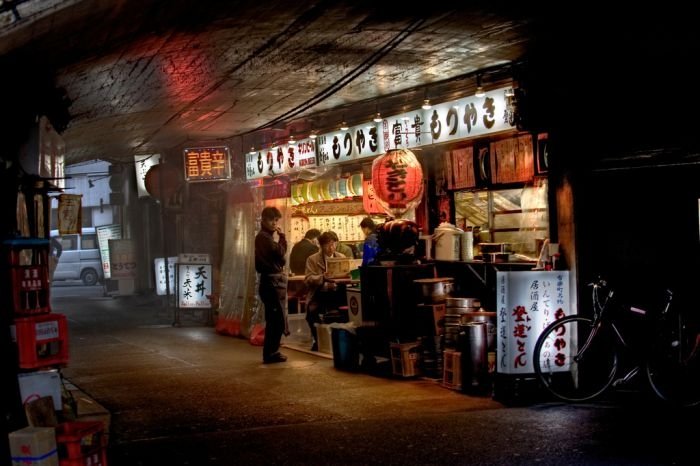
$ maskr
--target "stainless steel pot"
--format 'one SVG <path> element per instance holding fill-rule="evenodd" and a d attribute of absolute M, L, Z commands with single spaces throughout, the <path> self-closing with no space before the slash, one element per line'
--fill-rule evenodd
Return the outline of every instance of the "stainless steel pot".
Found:
<path fill-rule="evenodd" d="M 453 278 L 449 277 L 444 278 L 435 278 L 417 279 L 413 282 L 418 286 L 420 295 L 424 302 L 433 303 L 439 303 L 444 302 L 451 292 L 453 288 Z"/>
<path fill-rule="evenodd" d="M 462 297 L 450 297 L 446 299 L 446 306 L 451 307 L 475 308 L 478 310 L 481 306 L 480 299 L 476 298 Z"/>

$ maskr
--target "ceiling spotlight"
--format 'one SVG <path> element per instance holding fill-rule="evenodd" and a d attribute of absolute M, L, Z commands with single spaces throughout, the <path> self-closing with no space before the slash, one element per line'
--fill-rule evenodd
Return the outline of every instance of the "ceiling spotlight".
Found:
<path fill-rule="evenodd" d="M 477 75 L 477 87 L 474 96 L 478 98 L 484 97 L 485 93 L 481 83 L 481 75 Z"/>
<path fill-rule="evenodd" d="M 288 142 L 289 145 L 295 145 L 296 143 L 296 141 L 293 135 L 290 135 Z"/>
<path fill-rule="evenodd" d="M 315 130 L 310 133 L 309 138 L 314 139 L 318 138 L 317 137 L 317 133 Z"/>
<path fill-rule="evenodd" d="M 255 154 L 256 152 L 255 148 L 253 147 L 255 146 L 251 146 L 250 151 L 249 153 L 251 154 Z"/>
<path fill-rule="evenodd" d="M 341 131 L 345 131 L 349 129 L 348 125 L 347 125 L 346 121 L 343 120 L 341 124 L 340 129 Z"/>
<path fill-rule="evenodd" d="M 374 117 L 373 120 L 374 122 L 378 123 L 382 122 L 381 112 L 377 112 Z"/>
<path fill-rule="evenodd" d="M 430 99 L 425 98 L 423 102 L 422 109 L 427 110 L 431 109 L 432 107 L 431 102 L 430 104 Z"/>

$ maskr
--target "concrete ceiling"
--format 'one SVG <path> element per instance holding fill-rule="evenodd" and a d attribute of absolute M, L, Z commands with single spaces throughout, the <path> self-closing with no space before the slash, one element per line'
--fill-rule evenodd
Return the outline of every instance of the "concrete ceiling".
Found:
<path fill-rule="evenodd" d="M 98 158 L 113 161 L 133 160 L 132 155 L 165 152 L 194 142 L 236 140 L 246 147 L 261 142 L 262 127 L 288 132 L 301 131 L 304 127 L 331 128 L 340 114 L 367 121 L 381 96 L 396 95 L 413 88 L 419 98 L 439 82 L 459 82 L 453 78 L 464 76 L 472 87 L 473 72 L 521 60 L 527 50 L 533 20 L 518 9 L 476 8 L 463 1 L 453 8 L 449 2 L 428 2 L 418 8 L 394 1 L 315 1 L 99 0 L 73 0 L 15 1 L 16 11 L 11 10 L 7 1 L 0 12 L 0 64 L 6 69 L 37 69 L 49 75 L 57 88 L 65 90 L 69 105 L 70 120 L 63 136 L 67 144 L 67 164 Z"/>

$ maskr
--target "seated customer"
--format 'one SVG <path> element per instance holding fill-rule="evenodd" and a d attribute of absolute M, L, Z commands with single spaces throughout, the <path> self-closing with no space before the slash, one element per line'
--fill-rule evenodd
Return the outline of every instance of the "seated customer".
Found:
<path fill-rule="evenodd" d="M 306 259 L 311 255 L 319 251 L 318 238 L 321 234 L 320 230 L 313 228 L 307 231 L 304 237 L 299 242 L 295 243 L 291 250 L 289 262 L 291 272 L 295 275 L 304 275 L 305 273 Z"/>
<path fill-rule="evenodd" d="M 336 247 L 337 251 L 338 252 L 342 254 L 347 258 L 354 258 L 354 253 L 352 249 L 349 245 L 342 242 L 338 242 Z"/>
<path fill-rule="evenodd" d="M 336 309 L 340 305 L 336 285 L 330 278 L 327 272 L 327 266 L 326 259 L 331 258 L 344 258 L 343 254 L 336 252 L 338 237 L 334 232 L 328 231 L 320 234 L 319 241 L 321 250 L 307 258 L 305 270 L 305 284 L 308 288 L 306 317 L 313 339 L 312 351 L 318 351 L 317 331 L 315 324 L 321 322 L 320 316 L 329 310 Z"/>

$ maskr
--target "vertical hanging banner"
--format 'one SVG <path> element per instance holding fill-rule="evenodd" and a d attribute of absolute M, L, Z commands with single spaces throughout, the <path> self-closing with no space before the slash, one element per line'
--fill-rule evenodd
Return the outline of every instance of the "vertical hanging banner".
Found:
<path fill-rule="evenodd" d="M 82 195 L 66 194 L 62 194 L 58 196 L 58 229 L 60 235 L 73 234 L 80 234 L 82 227 Z"/>

